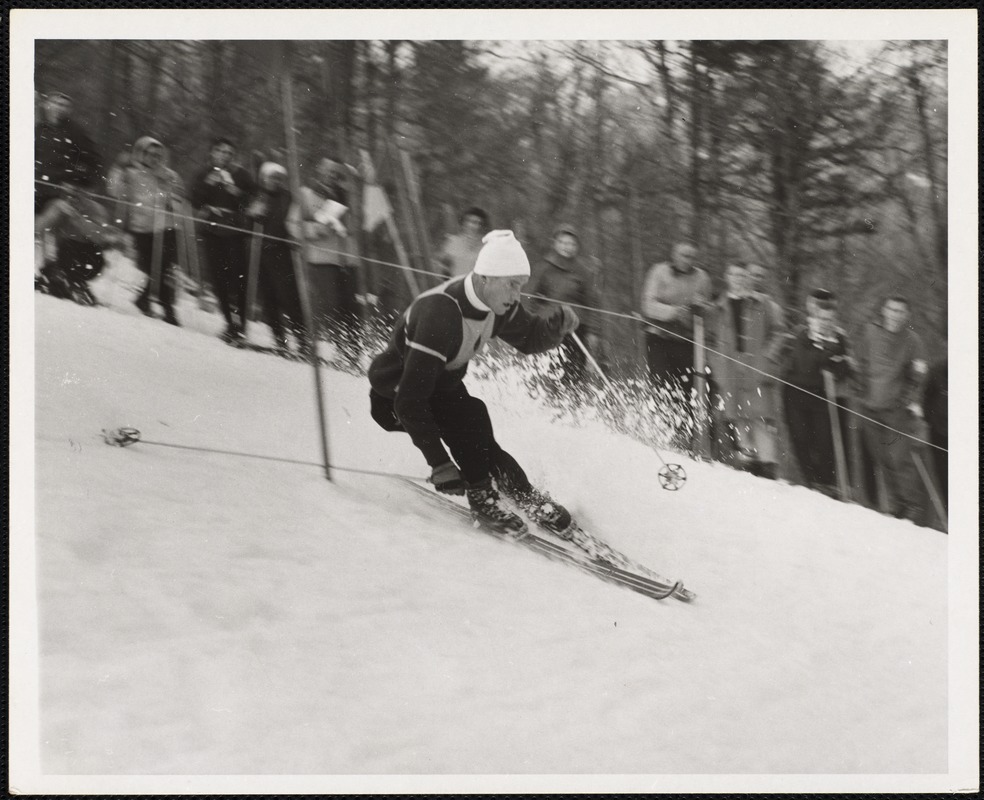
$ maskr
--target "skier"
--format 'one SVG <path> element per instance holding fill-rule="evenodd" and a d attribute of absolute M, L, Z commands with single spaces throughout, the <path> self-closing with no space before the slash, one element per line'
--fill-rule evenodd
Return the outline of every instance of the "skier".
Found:
<path fill-rule="evenodd" d="M 530 276 L 530 264 L 522 247 L 510 230 L 495 230 L 486 235 L 472 272 L 452 279 L 418 296 L 396 323 L 386 348 L 373 359 L 369 372 L 372 417 L 384 430 L 407 432 L 433 471 L 430 480 L 440 493 L 466 495 L 474 518 L 497 532 L 522 535 L 527 527 L 521 518 L 500 504 L 499 490 L 540 525 L 563 536 L 572 523 L 569 513 L 533 487 L 518 462 L 497 444 L 486 404 L 469 394 L 463 382 L 469 360 L 496 336 L 526 355 L 557 347 L 580 322 L 571 307 L 559 305 L 551 316 L 534 316 L 520 303 L 520 292 Z"/>

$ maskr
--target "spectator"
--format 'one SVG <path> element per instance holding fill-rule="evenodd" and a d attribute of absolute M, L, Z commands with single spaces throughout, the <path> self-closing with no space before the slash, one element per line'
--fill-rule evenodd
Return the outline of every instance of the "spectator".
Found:
<path fill-rule="evenodd" d="M 729 265 L 726 274 L 728 290 L 715 307 L 713 322 L 717 352 L 710 353 L 711 370 L 722 396 L 724 415 L 734 438 L 734 455 L 741 467 L 757 475 L 773 479 L 777 478 L 776 403 L 775 381 L 771 376 L 776 375 L 785 332 L 783 321 L 773 302 L 764 296 L 751 291 L 747 269 L 737 265 Z"/>
<path fill-rule="evenodd" d="M 650 270 L 645 281 L 641 306 L 642 316 L 654 326 L 647 333 L 647 355 L 650 377 L 653 382 L 676 381 L 686 387 L 690 385 L 694 367 L 693 321 L 695 313 L 703 313 L 710 304 L 711 283 L 707 272 L 697 266 L 698 251 L 692 244 L 678 243 L 673 248 L 671 260 L 654 265 Z"/>
<path fill-rule="evenodd" d="M 247 216 L 263 225 L 264 237 L 261 248 L 258 286 L 265 315 L 272 332 L 277 350 L 284 356 L 290 353 L 287 333 L 292 332 L 296 339 L 299 352 L 303 355 L 310 355 L 311 343 L 303 316 L 293 263 L 292 245 L 286 240 L 290 238 L 287 222 L 292 204 L 291 192 L 286 187 L 287 173 L 283 166 L 270 161 L 260 166 L 258 187 L 247 208 Z"/>
<path fill-rule="evenodd" d="M 554 231 L 550 249 L 535 267 L 525 293 L 532 296 L 528 308 L 542 316 L 551 316 L 558 304 L 580 306 L 577 310 L 581 320 L 581 329 L 586 347 L 597 356 L 600 345 L 598 322 L 592 313 L 585 311 L 583 307 L 596 308 L 600 306 L 596 284 L 597 278 L 591 265 L 579 256 L 580 243 L 577 231 L 571 225 L 560 225 Z M 563 341 L 559 350 L 562 355 L 562 372 L 559 388 L 566 393 L 579 390 L 585 379 L 586 356 L 569 334 Z"/>
<path fill-rule="evenodd" d="M 847 342 L 844 332 L 836 326 L 836 313 L 833 294 L 821 288 L 812 293 L 806 324 L 798 328 L 788 340 L 782 359 L 782 377 L 788 383 L 783 388 L 785 416 L 794 456 L 806 485 L 834 497 L 836 488 L 835 454 L 829 404 L 824 401 L 826 391 L 823 372 L 830 372 L 838 382 L 848 375 Z"/>
<path fill-rule="evenodd" d="M 459 219 L 460 231 L 456 234 L 449 234 L 445 239 L 437 256 L 439 272 L 448 277 L 458 277 L 468 274 L 472 269 L 483 244 L 482 239 L 489 227 L 489 218 L 487 213 L 479 207 L 470 207 L 463 212 Z"/>
<path fill-rule="evenodd" d="M 42 111 L 42 118 L 35 131 L 35 215 L 39 214 L 47 203 L 60 196 L 60 185 L 68 185 L 92 190 L 97 189 L 102 169 L 102 160 L 90 138 L 71 118 L 74 107 L 71 99 L 66 93 L 54 91 L 45 96 Z"/>
<path fill-rule="evenodd" d="M 209 163 L 195 176 L 191 193 L 192 205 L 201 212 L 203 223 L 202 236 L 213 285 L 227 327 L 220 337 L 228 343 L 242 339 L 247 317 L 247 258 L 244 211 L 247 200 L 254 189 L 252 180 L 245 169 L 232 163 L 236 150 L 230 139 L 220 136 L 212 144 L 209 155 Z"/>
<path fill-rule="evenodd" d="M 164 320 L 171 325 L 179 325 L 174 308 L 174 286 L 172 269 L 177 260 L 177 244 L 172 206 L 173 201 L 184 196 L 184 188 L 179 176 L 165 165 L 166 152 L 162 142 L 145 135 L 133 144 L 131 165 L 119 171 L 108 191 L 118 200 L 117 220 L 122 221 L 123 229 L 132 235 L 137 267 L 148 276 L 147 283 L 135 303 L 144 314 L 151 315 L 151 294 L 155 293 L 164 310 Z M 160 263 L 155 265 L 155 237 L 160 242 Z M 159 285 L 154 287 L 155 277 Z"/>
<path fill-rule="evenodd" d="M 298 239 L 301 233 L 298 222 L 303 219 L 307 262 L 311 267 L 312 299 L 323 322 L 326 336 L 339 350 L 343 356 L 354 362 L 358 360 L 360 319 L 357 299 L 358 281 L 353 262 L 352 247 L 346 226 L 343 220 L 348 210 L 348 191 L 342 184 L 346 174 L 346 166 L 325 157 L 317 164 L 315 180 L 310 187 L 302 187 L 300 201 L 291 211 L 291 228 Z"/>
<path fill-rule="evenodd" d="M 104 266 L 104 248 L 120 244 L 122 235 L 109 225 L 108 214 L 101 204 L 66 185 L 63 196 L 48 203 L 40 215 L 36 217 L 36 231 L 50 230 L 58 239 L 57 257 L 43 266 L 36 283 L 38 289 L 58 297 L 70 299 L 84 305 L 98 305 L 89 288 L 89 283 L 100 274 Z"/>
<path fill-rule="evenodd" d="M 869 497 L 880 498 L 880 504 L 896 517 L 917 521 L 921 512 L 922 498 L 921 485 L 912 456 L 913 443 L 909 436 L 917 434 L 922 422 L 922 385 L 928 370 L 921 338 L 908 326 L 910 307 L 907 299 L 900 295 L 887 297 L 881 307 L 881 319 L 867 325 L 857 344 L 858 378 L 861 412 L 870 419 L 862 421 L 862 456 L 866 468 L 864 476 Z M 885 496 L 881 496 L 876 470 L 882 473 Z"/>
<path fill-rule="evenodd" d="M 948 362 L 945 358 L 931 365 L 927 375 L 923 396 L 923 407 L 931 444 L 932 460 L 943 503 L 948 505 L 948 423 Z"/>

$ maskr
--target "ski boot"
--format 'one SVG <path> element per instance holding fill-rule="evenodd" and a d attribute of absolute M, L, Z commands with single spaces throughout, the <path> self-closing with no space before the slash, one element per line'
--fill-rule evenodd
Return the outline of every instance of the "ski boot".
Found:
<path fill-rule="evenodd" d="M 532 487 L 531 491 L 512 494 L 512 498 L 520 508 L 534 523 L 562 539 L 569 540 L 573 537 L 574 522 L 569 512 L 547 495 Z"/>
<path fill-rule="evenodd" d="M 527 525 L 520 517 L 500 505 L 498 492 L 492 487 L 491 478 L 469 488 L 466 493 L 474 522 L 478 525 L 499 533 L 517 537 L 525 535 L 527 531 Z"/>

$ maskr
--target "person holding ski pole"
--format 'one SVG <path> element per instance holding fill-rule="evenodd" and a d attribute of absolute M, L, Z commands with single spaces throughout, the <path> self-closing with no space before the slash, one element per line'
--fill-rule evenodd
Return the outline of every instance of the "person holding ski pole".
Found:
<path fill-rule="evenodd" d="M 475 520 L 493 530 L 505 534 L 523 534 L 527 528 L 523 519 L 501 504 L 499 491 L 511 498 L 535 523 L 562 536 L 572 526 L 570 514 L 533 486 L 517 461 L 497 444 L 485 402 L 470 395 L 463 381 L 470 359 L 496 336 L 528 356 L 557 347 L 580 324 L 577 315 L 569 306 L 559 305 L 550 316 L 536 316 L 520 303 L 520 294 L 530 275 L 529 259 L 511 230 L 495 230 L 486 235 L 472 271 L 420 294 L 396 322 L 386 348 L 374 358 L 369 369 L 371 416 L 384 430 L 407 432 L 432 469 L 430 480 L 439 492 L 466 496 Z"/>

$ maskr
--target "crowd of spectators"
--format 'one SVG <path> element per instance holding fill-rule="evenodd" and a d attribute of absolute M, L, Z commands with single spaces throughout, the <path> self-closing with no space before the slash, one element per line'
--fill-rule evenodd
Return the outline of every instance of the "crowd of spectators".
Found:
<path fill-rule="evenodd" d="M 649 379 L 655 387 L 673 387 L 695 431 L 705 424 L 711 436 L 711 457 L 764 478 L 778 478 L 783 454 L 788 450 L 799 482 L 835 497 L 850 498 L 921 524 L 934 524 L 929 494 L 947 500 L 947 361 L 929 365 L 904 295 L 889 295 L 855 342 L 840 327 L 836 295 L 819 287 L 808 296 L 805 317 L 797 325 L 771 295 L 771 271 L 757 263 L 733 263 L 724 267 L 725 288 L 717 297 L 698 243 L 682 241 L 673 245 L 669 259 L 648 269 L 639 301 Z M 317 328 L 351 363 L 359 359 L 360 285 L 359 257 L 345 219 L 350 205 L 349 168 L 332 158 L 322 158 L 296 198 L 287 186 L 287 170 L 275 159 L 264 159 L 251 170 L 239 165 L 235 141 L 219 136 L 188 187 L 169 164 L 165 144 L 146 135 L 119 154 L 104 174 L 104 160 L 89 136 L 72 120 L 72 99 L 59 91 L 45 97 L 35 135 L 35 220 L 41 262 L 35 278 L 38 289 L 80 302 L 95 303 L 87 284 L 103 269 L 105 248 L 127 247 L 146 280 L 133 302 L 142 313 L 155 317 L 155 301 L 165 322 L 180 326 L 175 307 L 176 272 L 187 268 L 188 248 L 201 246 L 207 279 L 225 321 L 222 341 L 242 346 L 255 309 L 260 309 L 279 352 L 309 355 L 314 340 L 297 281 L 297 247 L 303 243 Z M 533 313 L 548 314 L 555 303 L 573 304 L 582 320 L 578 338 L 569 335 L 558 352 L 560 366 L 555 391 L 577 399 L 590 377 L 587 359 L 605 352 L 601 264 L 586 252 L 579 230 L 568 224 L 557 225 L 524 290 Z M 436 275 L 455 278 L 472 270 L 491 218 L 481 207 L 470 207 L 461 212 L 458 231 L 446 237 L 433 265 Z M 97 199 L 114 198 L 113 220 Z M 681 446 L 698 451 L 697 437 Z"/>

